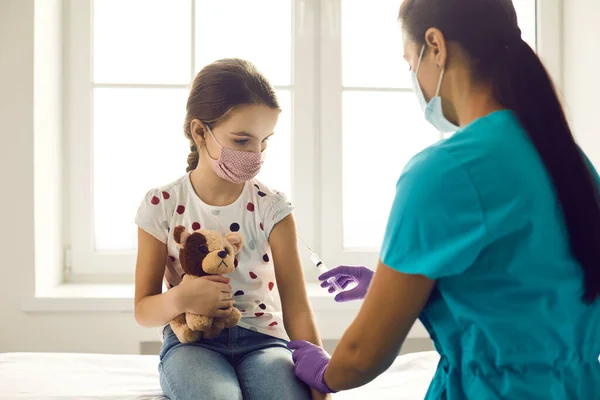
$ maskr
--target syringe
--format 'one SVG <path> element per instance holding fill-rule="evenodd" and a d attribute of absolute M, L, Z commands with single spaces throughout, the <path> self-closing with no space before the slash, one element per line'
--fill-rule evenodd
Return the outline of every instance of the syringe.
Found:
<path fill-rule="evenodd" d="M 300 236 L 300 239 L 304 245 L 308 250 L 311 254 L 311 260 L 315 266 L 319 269 L 320 273 L 322 274 L 330 270 L 327 267 L 317 255 L 304 241 Z M 343 289 L 338 283 L 334 277 L 327 279 L 327 282 L 337 290 L 335 291 L 343 291 Z"/>

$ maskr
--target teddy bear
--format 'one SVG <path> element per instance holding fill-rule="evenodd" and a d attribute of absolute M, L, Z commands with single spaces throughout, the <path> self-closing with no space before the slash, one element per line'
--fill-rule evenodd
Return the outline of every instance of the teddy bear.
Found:
<path fill-rule="evenodd" d="M 208 275 L 224 275 L 233 272 L 235 268 L 235 257 L 243 247 L 242 236 L 238 233 L 230 233 L 223 235 L 217 232 L 202 229 L 191 232 L 187 231 L 185 227 L 180 225 L 174 228 L 174 239 L 179 248 L 179 259 L 184 273 L 182 282 Z M 174 318 L 170 323 L 171 328 L 181 343 L 188 343 L 193 342 L 201 338 L 210 339 L 216 338 L 224 328 L 228 328 L 236 326 L 241 317 L 241 312 L 234 306 L 230 315 L 225 318 L 216 318 L 188 313 L 181 314 Z"/>

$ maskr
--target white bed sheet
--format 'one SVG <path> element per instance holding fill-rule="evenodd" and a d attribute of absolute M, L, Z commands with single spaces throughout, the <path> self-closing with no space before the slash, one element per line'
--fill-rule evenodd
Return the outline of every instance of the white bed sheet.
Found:
<path fill-rule="evenodd" d="M 0 353 L 0 399 L 29 399 L 70 400 L 74 399 L 91 400 L 117 399 L 164 400 L 159 385 L 157 368 L 158 358 L 154 356 L 42 353 Z M 422 352 L 400 356 L 389 370 L 370 384 L 358 389 L 333 395 L 335 400 L 382 399 L 418 400 L 423 399 L 440 357 L 434 352 Z"/>

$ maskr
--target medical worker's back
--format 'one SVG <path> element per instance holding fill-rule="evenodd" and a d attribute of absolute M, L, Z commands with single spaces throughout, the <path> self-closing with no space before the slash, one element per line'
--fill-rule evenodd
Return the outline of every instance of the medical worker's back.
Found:
<path fill-rule="evenodd" d="M 435 188 L 413 209 L 404 204 L 404 212 L 437 214 L 437 204 L 460 199 L 452 213 L 456 227 L 447 227 L 443 212 L 439 214 L 439 232 L 429 238 L 407 239 L 406 247 L 422 248 L 423 256 L 404 254 L 404 262 L 391 256 L 394 243 L 384 243 L 392 267 L 406 273 L 421 273 L 439 282 L 421 318 L 443 356 L 427 399 L 580 399 L 585 400 L 600 399 L 600 300 L 590 305 L 583 303 L 583 272 L 571 252 L 563 214 L 551 180 L 530 140 L 511 111 L 499 111 L 476 121 L 450 138 L 424 151 L 410 163 L 403 175 L 410 177 L 412 170 L 421 177 L 420 185 L 428 185 L 426 171 L 433 175 L 442 174 L 446 191 L 437 193 Z M 446 247 L 446 259 L 455 261 L 440 269 L 445 260 L 426 259 L 427 247 L 433 250 Z M 473 257 L 469 265 L 461 265 L 466 258 L 457 254 L 469 250 Z M 462 245 L 479 236 L 480 247 Z M 465 240 L 453 231 L 462 229 L 465 225 Z M 482 228 L 477 228 L 473 221 L 481 217 Z M 600 190 L 600 179 L 594 169 L 593 174 Z M 397 190 L 406 190 L 402 177 Z M 463 201 L 466 196 L 472 196 L 472 202 Z M 408 259 L 423 260 L 414 265 Z M 410 225 L 410 217 L 406 217 L 406 227 Z M 454 194 L 461 189 L 467 193 Z"/>

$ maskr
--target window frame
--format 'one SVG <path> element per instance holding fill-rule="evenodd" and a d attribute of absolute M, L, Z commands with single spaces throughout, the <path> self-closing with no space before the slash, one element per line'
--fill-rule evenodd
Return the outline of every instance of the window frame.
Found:
<path fill-rule="evenodd" d="M 303 240 L 317 252 L 327 265 L 351 264 L 375 267 L 378 257 L 378 250 L 343 249 L 342 186 L 342 123 L 341 0 L 291 0 L 292 4 L 292 81 L 290 87 L 276 87 L 290 90 L 292 97 L 291 163 L 293 200 L 299 233 Z M 64 115 L 65 136 L 63 142 L 65 153 L 63 174 L 68 185 L 68 193 L 65 197 L 65 280 L 72 282 L 132 282 L 136 251 L 108 251 L 98 252 L 94 251 L 92 97 L 92 0 L 64 0 L 64 7 Z M 560 90 L 562 86 L 562 0 L 537 1 L 537 43 L 538 51 Z M 312 265 L 306 251 L 300 249 L 307 279 L 313 282 L 319 272 Z M 113 85 L 125 87 L 182 87 L 179 85 Z M 192 4 L 192 20 L 196 0 L 190 0 Z M 393 89 L 395 91 L 406 92 L 410 89 Z M 192 39 L 192 61 L 195 43 Z"/>

